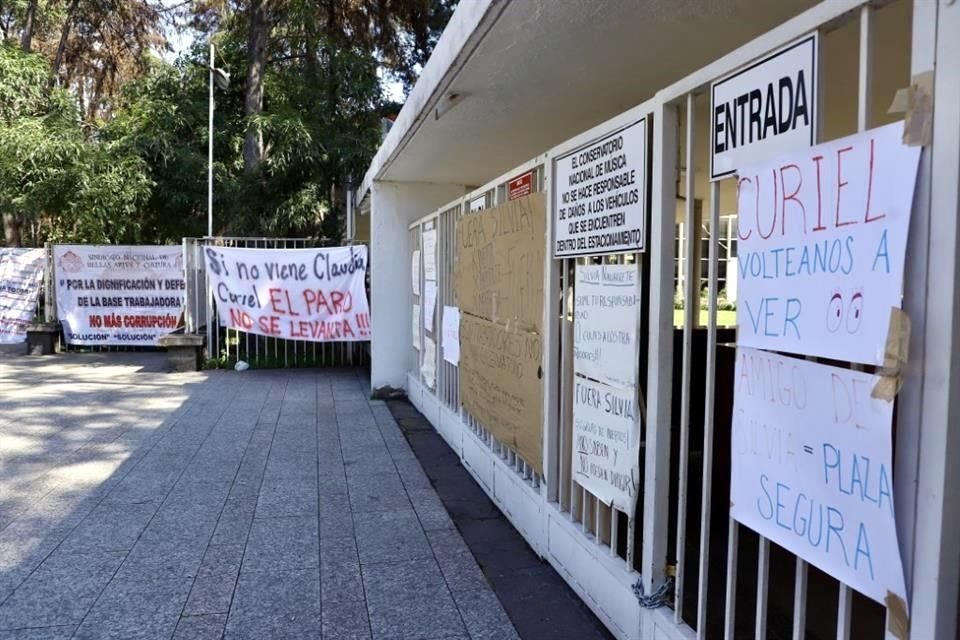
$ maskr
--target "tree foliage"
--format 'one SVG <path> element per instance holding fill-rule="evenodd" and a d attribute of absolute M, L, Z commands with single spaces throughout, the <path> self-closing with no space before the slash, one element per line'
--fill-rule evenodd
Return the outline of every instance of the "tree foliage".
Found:
<path fill-rule="evenodd" d="M 361 176 L 379 142 L 383 114 L 397 108 L 384 100 L 384 82 L 393 77 L 410 86 L 452 11 L 454 0 L 0 0 L 0 211 L 9 230 L 15 225 L 24 242 L 69 241 L 151 243 L 205 234 L 207 213 L 208 59 L 211 38 L 217 51 L 216 65 L 231 72 L 230 88 L 217 90 L 214 135 L 214 232 L 234 235 L 339 237 L 346 181 Z M 195 36 L 193 47 L 172 64 L 157 54 L 175 27 Z"/>

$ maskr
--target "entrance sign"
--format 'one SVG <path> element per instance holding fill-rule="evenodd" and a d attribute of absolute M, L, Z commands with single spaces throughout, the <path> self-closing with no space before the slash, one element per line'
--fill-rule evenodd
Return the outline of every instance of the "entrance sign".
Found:
<path fill-rule="evenodd" d="M 816 121 L 816 74 L 818 54 L 818 36 L 815 32 L 712 84 L 710 111 L 711 179 L 716 180 L 735 173 L 744 166 L 752 165 L 783 153 L 811 146 L 815 143 Z"/>
<path fill-rule="evenodd" d="M 905 250 L 920 149 L 902 144 L 902 123 L 896 123 L 787 155 L 757 166 L 742 168 L 739 173 L 738 220 L 738 345 L 872 364 L 882 364 L 891 307 L 901 307 Z"/>
<path fill-rule="evenodd" d="M 577 265 L 576 272 L 574 327 L 574 372 L 605 383 L 632 387 L 636 385 L 638 362 L 637 333 L 640 299 L 638 265 Z"/>
<path fill-rule="evenodd" d="M 46 255 L 44 249 L 0 248 L 0 344 L 10 344 L 25 342 L 27 326 L 34 318 L 46 260 Z"/>
<path fill-rule="evenodd" d="M 349 342 L 370 340 L 371 335 L 370 316 L 365 287 L 367 248 L 363 246 L 303 249 L 251 249 L 208 246 L 204 250 L 210 289 L 218 309 L 221 326 L 263 336 L 319 342 Z"/>
<path fill-rule="evenodd" d="M 607 505 L 611 505 L 633 517 L 639 477 L 639 426 L 635 388 L 620 389 L 575 376 L 573 411 L 573 434 L 575 450 L 572 463 L 574 477 L 579 484 Z"/>
<path fill-rule="evenodd" d="M 183 309 L 185 286 L 183 267 L 182 246 L 55 245 L 54 252 L 57 309 L 67 343 L 73 345 L 121 345 L 156 346 L 159 338 L 177 329 Z"/>
<path fill-rule="evenodd" d="M 640 251 L 645 250 L 647 130 L 645 118 L 554 160 L 553 206 L 554 216 L 554 258 Z"/>
<path fill-rule="evenodd" d="M 732 438 L 731 517 L 881 604 L 891 593 L 906 602 L 906 592 L 894 517 L 892 461 L 892 402 L 871 398 L 871 391 L 879 378 L 868 374 L 740 347 L 737 351 Z"/>

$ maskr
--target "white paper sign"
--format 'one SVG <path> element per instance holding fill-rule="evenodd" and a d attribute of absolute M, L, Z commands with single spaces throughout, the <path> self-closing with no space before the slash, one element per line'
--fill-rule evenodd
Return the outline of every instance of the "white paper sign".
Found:
<path fill-rule="evenodd" d="M 811 146 L 815 141 L 816 119 L 816 76 L 818 49 L 818 36 L 815 32 L 711 85 L 711 113 L 711 178 L 715 180 L 735 173 L 744 166 L 755 164 L 777 155 Z"/>
<path fill-rule="evenodd" d="M 732 517 L 881 604 L 889 591 L 907 601 L 894 517 L 892 473 L 892 403 L 869 397 L 878 378 L 867 374 L 739 347 L 737 352 L 732 440 L 731 513 Z"/>
<path fill-rule="evenodd" d="M 181 246 L 57 245 L 54 249 L 57 314 L 63 326 L 66 343 L 74 345 L 124 345 L 155 346 L 160 337 L 175 330 L 180 323 L 184 302 L 185 285 Z"/>
<path fill-rule="evenodd" d="M 295 249 L 252 249 L 209 246 L 204 249 L 210 287 L 222 326 L 264 336 L 320 342 L 349 342 L 370 340 L 371 335 L 370 315 L 365 286 L 367 251 L 365 246 Z"/>
<path fill-rule="evenodd" d="M 45 250 L 38 249 L 0 248 L 0 344 L 11 344 L 25 342 L 27 335 L 27 327 L 34 317 L 46 261 Z"/>
<path fill-rule="evenodd" d="M 638 357 L 636 336 L 640 299 L 638 269 L 635 265 L 576 265 L 574 347 L 574 370 L 581 375 L 612 384 L 634 386 L 637 379 Z"/>
<path fill-rule="evenodd" d="M 425 329 L 431 333 L 434 333 L 434 321 L 436 309 L 437 291 L 437 285 L 436 281 L 425 281 L 424 288 L 424 298 L 423 302 Z"/>
<path fill-rule="evenodd" d="M 578 483 L 603 502 L 633 516 L 639 479 L 639 426 L 634 389 L 619 389 L 575 376 L 573 413 L 575 450 L 572 462 L 574 477 Z"/>
<path fill-rule="evenodd" d="M 424 278 L 425 281 L 437 281 L 436 252 L 437 233 L 436 229 L 422 231 L 422 247 Z"/>
<path fill-rule="evenodd" d="M 412 308 L 412 341 L 413 347 L 417 350 L 421 350 L 421 305 L 415 303 Z"/>
<path fill-rule="evenodd" d="M 436 344 L 434 340 L 428 336 L 424 336 L 423 345 L 421 373 L 422 374 L 424 383 L 429 389 L 434 389 L 436 381 Z"/>
<path fill-rule="evenodd" d="M 411 274 L 413 294 L 419 296 L 421 292 L 420 283 L 420 267 L 421 253 L 419 249 L 413 252 L 411 264 Z"/>
<path fill-rule="evenodd" d="M 459 335 L 460 315 L 458 307 L 444 306 L 442 320 L 442 351 L 444 360 L 454 365 L 459 365 L 460 347 Z"/>
<path fill-rule="evenodd" d="M 485 209 L 486 197 L 485 195 L 480 195 L 470 200 L 469 205 L 469 212 L 475 212 L 480 211 Z"/>
<path fill-rule="evenodd" d="M 738 265 L 738 345 L 872 364 L 882 364 L 891 307 L 901 307 L 904 258 L 920 148 L 902 145 L 902 123 L 896 123 L 782 157 L 761 166 L 746 168 L 739 173 Z"/>
<path fill-rule="evenodd" d="M 555 160 L 554 202 L 554 257 L 595 255 L 645 250 L 646 199 L 645 194 L 646 160 L 646 118 Z"/>

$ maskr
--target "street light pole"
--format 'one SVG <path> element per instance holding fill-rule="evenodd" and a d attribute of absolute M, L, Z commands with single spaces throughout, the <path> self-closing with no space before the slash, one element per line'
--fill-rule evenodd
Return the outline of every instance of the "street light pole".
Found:
<path fill-rule="evenodd" d="M 208 145 L 208 214 L 207 237 L 213 237 L 213 168 L 214 104 L 214 71 L 215 67 L 214 52 L 214 45 L 211 37 L 209 55 L 210 55 L 209 66 L 209 122 Z"/>

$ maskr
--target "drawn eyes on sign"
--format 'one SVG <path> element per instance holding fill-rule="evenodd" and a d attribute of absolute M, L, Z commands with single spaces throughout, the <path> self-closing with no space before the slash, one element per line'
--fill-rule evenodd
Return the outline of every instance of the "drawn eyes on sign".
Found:
<path fill-rule="evenodd" d="M 847 331 L 852 334 L 856 332 L 860 327 L 863 308 L 863 293 L 860 291 L 855 291 L 850 301 L 849 308 L 847 312 L 846 327 Z"/>
<path fill-rule="evenodd" d="M 832 295 L 828 304 L 827 317 L 826 319 L 828 331 L 835 332 L 839 328 L 842 321 L 843 313 L 843 301 L 842 296 L 839 290 L 835 290 Z"/>

